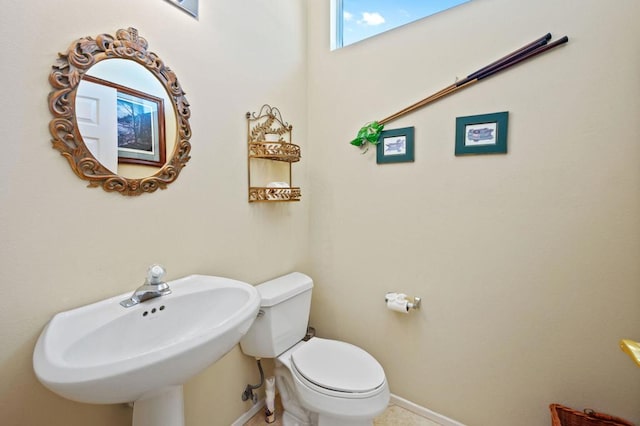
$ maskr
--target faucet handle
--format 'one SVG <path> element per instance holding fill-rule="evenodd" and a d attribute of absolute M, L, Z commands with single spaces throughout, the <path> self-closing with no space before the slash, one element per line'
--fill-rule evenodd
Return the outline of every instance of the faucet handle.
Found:
<path fill-rule="evenodd" d="M 156 285 L 164 283 L 162 279 L 166 272 L 165 268 L 158 264 L 154 264 L 148 267 L 146 280 L 147 284 Z"/>

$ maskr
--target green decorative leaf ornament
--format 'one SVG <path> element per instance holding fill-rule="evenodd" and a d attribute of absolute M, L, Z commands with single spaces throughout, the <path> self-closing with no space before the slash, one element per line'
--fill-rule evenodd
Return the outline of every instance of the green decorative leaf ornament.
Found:
<path fill-rule="evenodd" d="M 374 146 L 378 144 L 379 138 L 384 127 L 385 126 L 376 121 L 368 123 L 360 129 L 355 139 L 350 142 L 352 145 L 360 147 L 365 149 L 365 153 L 368 148 L 367 143 L 374 145 Z"/>

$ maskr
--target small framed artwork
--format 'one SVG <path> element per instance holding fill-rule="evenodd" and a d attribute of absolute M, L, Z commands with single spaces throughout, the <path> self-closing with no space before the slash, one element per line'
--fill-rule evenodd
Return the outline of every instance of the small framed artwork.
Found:
<path fill-rule="evenodd" d="M 456 129 L 455 156 L 465 155 L 484 154 L 500 154 L 507 153 L 507 143 L 508 111 L 488 114 L 460 117 L 456 118 Z"/>
<path fill-rule="evenodd" d="M 164 132 L 164 115 L 163 100 L 141 92 L 130 90 L 117 90 L 117 122 L 118 144 L 118 163 L 141 164 L 162 167 L 166 160 L 166 144 Z"/>
<path fill-rule="evenodd" d="M 377 144 L 377 164 L 404 162 L 414 162 L 414 127 L 408 127 L 406 128 L 387 130 L 382 131 Z"/>

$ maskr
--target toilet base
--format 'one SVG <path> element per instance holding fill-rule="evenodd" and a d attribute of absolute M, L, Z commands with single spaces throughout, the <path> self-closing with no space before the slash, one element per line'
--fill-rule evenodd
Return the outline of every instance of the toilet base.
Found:
<path fill-rule="evenodd" d="M 275 377 L 276 375 L 276 386 L 279 392 L 281 401 L 283 408 L 283 426 L 314 426 L 312 419 L 312 414 L 301 405 L 296 395 L 289 371 L 276 360 Z"/>
<path fill-rule="evenodd" d="M 312 426 L 312 423 L 306 421 L 302 419 L 300 419 L 294 416 L 289 412 L 284 409 L 284 411 L 282 415 L 282 422 L 283 426 Z"/>
<path fill-rule="evenodd" d="M 347 420 L 343 417 L 339 418 L 329 416 L 321 414 L 318 417 L 317 426 L 334 426 L 338 425 L 345 426 L 373 426 L 373 420 Z"/>

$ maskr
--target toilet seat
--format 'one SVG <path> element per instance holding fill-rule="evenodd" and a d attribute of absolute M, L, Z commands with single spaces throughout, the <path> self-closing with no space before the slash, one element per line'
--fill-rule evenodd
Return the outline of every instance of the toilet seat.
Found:
<path fill-rule="evenodd" d="M 365 397 L 376 393 L 386 382 L 384 371 L 380 364 L 369 353 L 358 347 L 345 342 L 324 339 L 315 337 L 291 353 L 291 366 L 298 378 L 310 387 L 322 393 L 333 396 L 352 397 Z"/>

